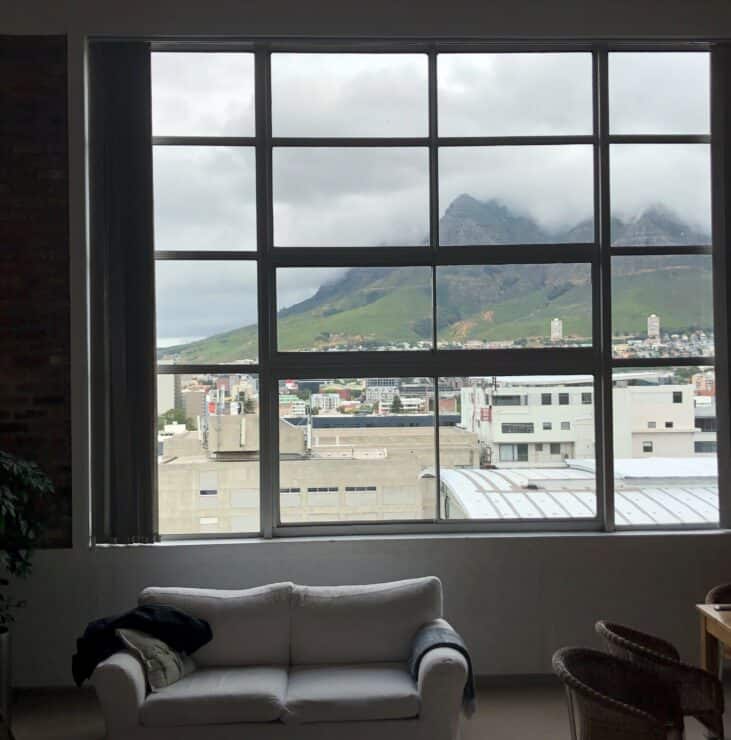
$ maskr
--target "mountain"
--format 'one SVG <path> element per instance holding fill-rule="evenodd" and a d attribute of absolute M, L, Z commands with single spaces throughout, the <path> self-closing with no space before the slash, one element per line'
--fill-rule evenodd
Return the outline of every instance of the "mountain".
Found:
<path fill-rule="evenodd" d="M 548 336 L 551 318 L 563 319 L 563 336 L 578 341 L 591 335 L 591 284 L 588 264 L 557 264 L 530 265 L 448 266 L 437 269 L 437 321 L 440 342 L 460 344 L 471 340 L 496 341 Z M 281 350 L 323 349 L 357 345 L 371 348 L 405 342 L 412 345 L 431 338 L 431 269 L 427 267 L 352 268 L 333 282 L 322 285 L 312 297 L 280 311 L 278 318 L 279 346 Z M 661 316 L 663 331 L 685 331 L 694 328 L 688 307 L 691 298 L 711 291 L 710 258 L 701 255 L 678 256 L 623 256 L 613 261 L 614 325 L 621 334 L 646 332 L 646 317 L 653 312 Z M 449 205 L 440 223 L 441 244 L 586 243 L 594 240 L 592 221 L 585 221 L 565 230 L 549 232 L 530 218 L 515 213 L 496 201 L 482 202 L 468 195 L 461 195 Z M 708 244 L 708 237 L 687 225 L 666 208 L 655 206 L 628 220 L 612 220 L 612 236 L 614 245 L 663 245 Z M 188 344 L 159 350 L 160 359 L 187 363 L 236 361 L 256 358 L 258 342 L 256 326 L 246 326 Z"/>

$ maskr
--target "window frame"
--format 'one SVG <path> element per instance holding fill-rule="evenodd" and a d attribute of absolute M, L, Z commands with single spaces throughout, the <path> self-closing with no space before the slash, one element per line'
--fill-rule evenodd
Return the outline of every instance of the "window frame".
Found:
<path fill-rule="evenodd" d="M 715 164 L 721 143 L 714 147 L 720 116 L 715 113 L 723 91 L 715 85 L 711 100 L 711 132 L 707 135 L 614 135 L 609 131 L 608 86 L 609 53 L 616 51 L 711 51 L 711 44 L 686 42 L 564 42 L 546 43 L 468 42 L 441 40 L 348 40 L 260 39 L 253 41 L 152 41 L 151 52 L 237 51 L 254 53 L 255 85 L 255 136 L 224 138 L 227 145 L 256 148 L 257 249 L 249 252 L 155 252 L 156 260 L 252 260 L 257 264 L 258 292 L 259 359 L 257 364 L 157 366 L 158 374 L 225 373 L 258 374 L 260 392 L 260 531 L 254 532 L 161 536 L 164 540 L 252 536 L 268 538 L 313 535 L 388 534 L 513 531 L 615 531 L 612 408 L 612 372 L 619 367 L 714 366 L 727 354 L 725 331 L 726 298 L 719 270 L 726 266 L 718 235 L 726 231 L 716 177 L 712 186 L 713 230 L 712 246 L 662 247 L 612 247 L 610 234 L 609 151 L 611 143 L 708 143 Z M 277 383 L 287 378 L 428 376 L 434 379 L 435 410 L 439 408 L 439 377 L 480 375 L 549 375 L 555 373 L 592 375 L 596 461 L 596 516 L 577 520 L 432 520 L 353 523 L 282 524 L 280 518 Z M 361 267 L 430 266 L 436 315 L 436 269 L 448 265 L 559 263 L 588 263 L 592 280 L 592 343 L 591 347 L 489 350 L 439 350 L 435 314 L 431 351 L 298 353 L 277 351 L 276 269 L 286 267 Z M 272 157 L 275 146 L 361 146 L 427 146 L 429 155 L 429 246 L 379 247 L 274 247 Z M 591 144 L 594 158 L 594 240 L 584 244 L 439 247 L 438 163 L 440 146 L 520 146 L 537 144 Z M 415 138 L 273 137 L 271 114 L 271 54 L 276 52 L 393 53 L 425 53 L 428 60 L 428 136 Z M 440 54 L 467 52 L 503 53 L 591 52 L 593 125 L 592 134 L 560 136 L 440 137 L 437 130 L 437 59 Z M 715 357 L 615 358 L 612 353 L 611 295 L 611 258 L 623 254 L 713 254 Z M 153 137 L 153 145 L 193 145 L 223 143 L 224 137 Z M 719 463 L 719 507 L 721 526 L 731 522 L 731 505 L 721 500 L 728 471 Z M 442 491 L 439 479 L 439 425 L 435 417 L 435 470 L 436 512 L 440 511 Z M 727 422 L 718 425 L 718 461 L 729 451 Z M 716 529 L 717 524 L 685 526 L 621 527 L 625 529 Z M 719 401 L 727 398 L 726 378 L 716 373 Z"/>

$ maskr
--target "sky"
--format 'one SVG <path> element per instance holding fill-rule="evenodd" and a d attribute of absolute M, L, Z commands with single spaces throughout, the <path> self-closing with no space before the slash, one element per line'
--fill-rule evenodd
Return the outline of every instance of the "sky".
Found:
<path fill-rule="evenodd" d="M 428 154 L 424 148 L 379 148 L 365 149 L 279 148 L 273 153 L 274 233 L 276 246 L 358 246 L 424 244 L 428 238 Z M 422 137 L 428 135 L 427 58 L 423 54 L 277 55 L 272 56 L 272 123 L 274 136 L 379 136 Z M 438 129 L 441 136 L 590 134 L 592 118 L 591 57 L 586 53 L 558 54 L 441 54 L 438 59 Z M 159 250 L 256 249 L 255 156 L 253 149 L 228 147 L 156 147 L 154 153 L 155 247 Z M 532 217 L 548 230 L 559 230 L 591 217 L 593 195 L 591 146 L 443 148 L 439 156 L 439 197 L 441 214 L 461 192 L 482 200 L 497 199 L 515 212 Z M 152 62 L 153 134 L 165 136 L 254 136 L 253 56 L 249 54 L 154 53 Z M 610 131 L 624 134 L 709 133 L 708 55 L 704 53 L 611 54 L 610 59 Z M 253 262 L 205 262 L 164 263 L 158 270 L 158 342 L 162 345 L 213 334 L 254 322 L 256 315 L 256 270 Z M 612 212 L 624 218 L 634 218 L 650 205 L 664 204 L 698 229 L 710 229 L 710 171 L 708 146 L 696 145 L 614 145 L 611 152 Z M 288 271 L 277 280 L 278 306 L 289 306 L 313 294 L 323 282 L 335 279 L 341 270 Z"/>

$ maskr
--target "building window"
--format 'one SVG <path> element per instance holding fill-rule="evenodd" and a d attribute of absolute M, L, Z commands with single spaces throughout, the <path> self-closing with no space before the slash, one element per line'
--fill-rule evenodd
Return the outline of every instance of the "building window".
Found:
<path fill-rule="evenodd" d="M 695 453 L 717 453 L 717 441 L 694 441 L 694 449 Z"/>
<path fill-rule="evenodd" d="M 695 417 L 695 428 L 702 432 L 713 433 L 717 432 L 717 421 L 716 417 Z"/>
<path fill-rule="evenodd" d="M 199 496 L 216 496 L 218 493 L 218 474 L 214 471 L 201 471 L 199 478 Z"/>
<path fill-rule="evenodd" d="M 501 444 L 499 447 L 499 458 L 501 462 L 528 462 L 528 444 Z"/>
<path fill-rule="evenodd" d="M 521 396 L 517 395 L 497 395 L 493 397 L 493 404 L 496 406 L 521 406 Z"/>
<path fill-rule="evenodd" d="M 656 421 L 648 421 L 647 424 L 647 428 L 651 429 L 655 429 L 657 425 L 656 426 Z"/>
<path fill-rule="evenodd" d="M 541 443 L 536 443 L 535 446 L 535 451 L 538 452 L 542 452 L 543 450 L 543 444 Z"/>
<path fill-rule="evenodd" d="M 525 423 L 503 423 L 501 426 L 501 430 L 503 434 L 515 434 L 534 433 L 534 423 Z"/>
<path fill-rule="evenodd" d="M 642 403 L 674 403 L 693 390 L 692 369 L 713 366 L 714 327 L 711 306 L 709 55 L 705 50 L 607 52 L 604 43 L 535 53 L 517 45 L 508 55 L 477 45 L 466 54 L 435 42 L 358 44 L 338 53 L 313 42 L 260 40 L 235 52 L 229 44 L 209 53 L 184 44 L 153 48 L 151 98 L 155 305 L 145 306 L 156 331 L 158 453 L 157 458 L 160 534 L 214 526 L 186 518 L 190 499 L 233 488 L 261 493 L 242 514 L 262 536 L 349 531 L 410 518 L 403 531 L 440 531 L 439 489 L 479 479 L 485 491 L 498 490 L 500 463 L 528 462 L 528 444 L 499 444 L 495 436 L 553 430 L 542 406 L 582 404 L 559 428 L 573 431 L 564 461 L 543 461 L 555 481 L 560 470 L 584 496 L 569 511 L 589 529 L 635 524 L 614 493 L 623 487 L 622 462 L 638 456 L 636 430 L 643 428 Z M 331 495 L 332 506 L 281 504 L 280 494 L 377 491 L 356 508 Z M 464 512 L 466 526 L 488 529 L 507 514 L 482 506 Z M 614 422 L 614 449 L 606 450 L 593 433 Z M 663 98 L 656 83 L 669 69 L 679 84 Z M 540 99 L 530 92 L 537 83 L 555 93 Z M 203 480 L 202 466 L 217 469 L 215 484 Z M 692 181 L 693 198 L 671 184 Z M 475 377 L 479 367 L 496 368 L 496 376 Z M 539 507 L 523 524 L 549 516 Z M 561 444 L 548 442 L 551 456 L 562 455 Z M 356 485 L 367 465 L 369 485 Z M 653 453 L 652 442 L 640 442 L 642 453 Z M 675 307 L 660 299 L 676 295 Z"/>
<path fill-rule="evenodd" d="M 665 424 L 665 428 L 670 429 L 674 427 L 674 422 L 672 421 L 666 421 Z"/>

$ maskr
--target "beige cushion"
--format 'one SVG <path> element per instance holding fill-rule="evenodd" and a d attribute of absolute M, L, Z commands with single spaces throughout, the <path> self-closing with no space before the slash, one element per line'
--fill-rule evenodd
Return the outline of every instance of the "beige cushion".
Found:
<path fill-rule="evenodd" d="M 208 668 L 199 670 L 157 693 L 148 695 L 140 710 L 140 723 L 149 727 L 161 727 L 252 722 L 270 722 L 279 719 L 283 713 L 287 682 L 287 669 L 282 667 L 240 667 L 236 668 Z"/>
<path fill-rule="evenodd" d="M 164 642 L 146 633 L 130 629 L 117 629 L 116 634 L 123 642 L 129 651 L 139 659 L 143 667 L 148 687 L 153 693 L 176 682 L 186 675 L 193 672 L 195 665 L 190 657 L 179 654 Z"/>
<path fill-rule="evenodd" d="M 291 669 L 287 691 L 285 712 L 282 719 L 286 723 L 300 723 L 377 720 L 411 718 L 419 715 L 420 701 L 416 685 L 403 663 L 385 663 L 342 666 L 300 666 Z"/>
<path fill-rule="evenodd" d="M 292 602 L 291 661 L 293 665 L 322 664 L 354 664 L 372 662 L 404 662 L 409 658 L 412 639 L 420 626 L 442 616 L 442 592 L 440 579 L 433 577 L 362 586 L 317 587 L 295 586 Z"/>
<path fill-rule="evenodd" d="M 280 583 L 245 590 L 226 590 L 187 588 L 165 588 L 153 587 L 144 589 L 139 598 L 139 604 L 159 604 L 174 607 L 195 617 L 206 620 L 210 624 L 213 634 L 212 640 L 195 652 L 194 657 L 197 667 L 227 666 L 284 665 L 289 664 L 290 602 L 293 583 Z"/>

